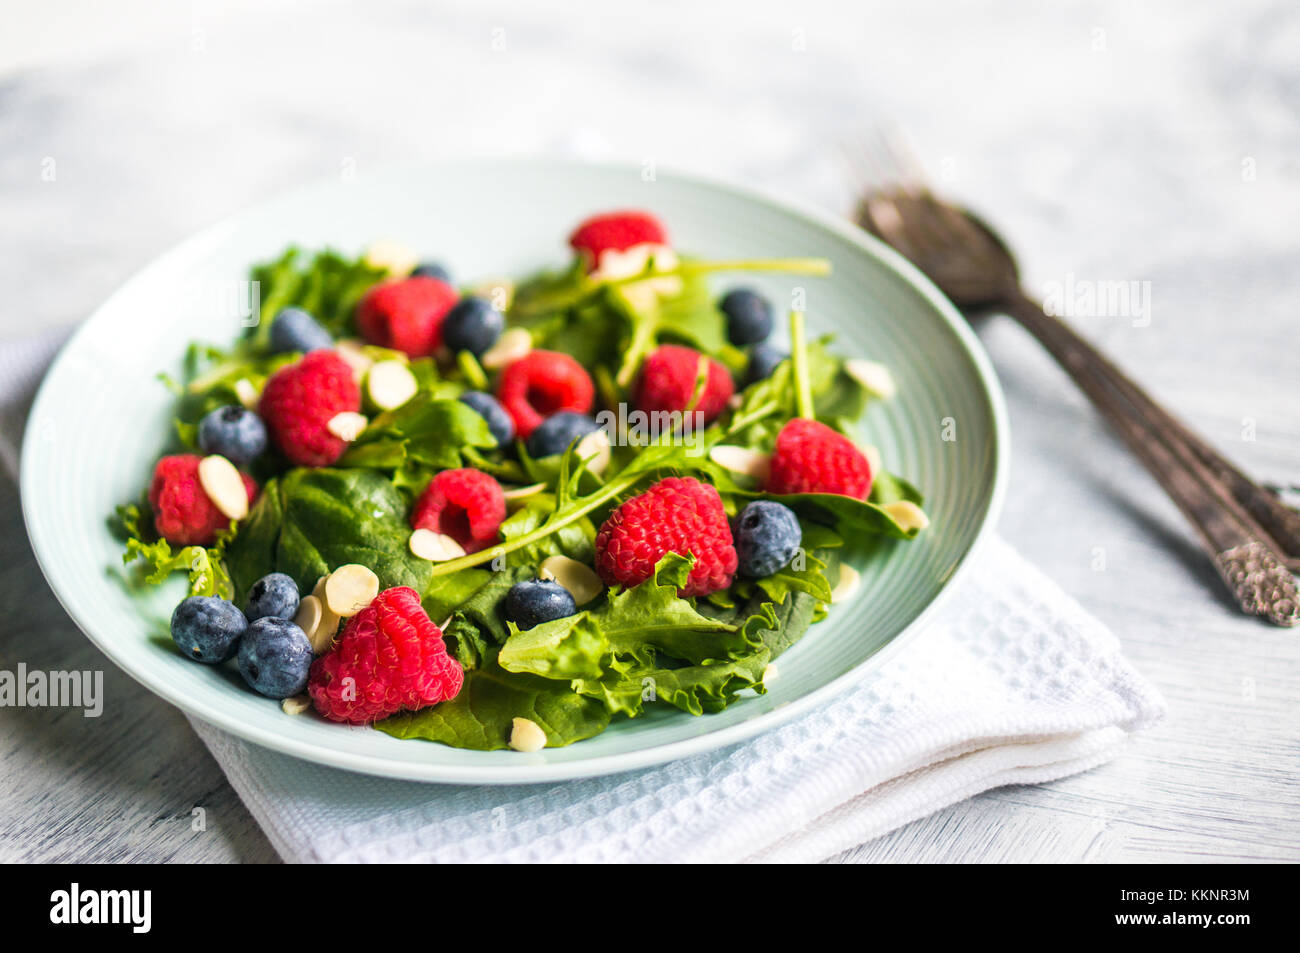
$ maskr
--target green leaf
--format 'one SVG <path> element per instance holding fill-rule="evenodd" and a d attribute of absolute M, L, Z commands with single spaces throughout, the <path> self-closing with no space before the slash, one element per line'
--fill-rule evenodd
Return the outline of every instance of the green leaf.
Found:
<path fill-rule="evenodd" d="M 220 532 L 216 544 L 211 547 L 192 545 L 173 551 L 171 545 L 152 531 L 152 517 L 147 515 L 147 508 L 135 503 L 117 507 L 116 529 L 125 540 L 124 564 L 130 564 L 138 560 L 142 562 L 141 572 L 145 583 L 160 586 L 173 572 L 186 572 L 189 577 L 189 596 L 216 596 L 230 600 L 235 592 L 223 562 L 223 551 L 229 539 L 229 531 Z"/>
<path fill-rule="evenodd" d="M 596 530 L 591 520 L 584 516 L 560 527 L 555 532 L 510 552 L 506 558 L 508 565 L 535 565 L 552 555 L 563 555 L 588 564 L 593 561 Z M 554 494 L 537 493 L 501 524 L 501 536 L 507 544 L 524 537 L 541 527 L 555 512 L 557 504 Z"/>
<path fill-rule="evenodd" d="M 458 400 L 438 398 L 428 391 L 422 391 L 398 408 L 376 416 L 357 441 L 350 445 L 337 465 L 342 468 L 362 467 L 395 471 L 409 465 L 433 471 L 464 466 L 464 448 L 494 448 L 496 444 L 485 419 L 466 404 Z"/>
<path fill-rule="evenodd" d="M 599 734 L 609 725 L 610 713 L 600 702 L 574 693 L 567 685 L 527 675 L 507 672 L 492 664 L 466 673 L 464 685 L 456 697 L 416 713 L 402 713 L 377 723 L 376 728 L 397 738 L 417 738 L 475 750 L 494 750 L 507 748 L 514 717 L 527 718 L 538 724 L 546 734 L 547 747 L 560 747 Z"/>
<path fill-rule="evenodd" d="M 497 662 L 506 670 L 573 682 L 575 690 L 601 699 L 611 710 L 634 716 L 640 713 L 646 700 L 661 700 L 697 714 L 723 706 L 742 688 L 758 684 L 768 653 L 759 631 L 700 613 L 693 599 L 678 597 L 678 588 L 686 583 L 694 559 L 670 553 L 659 562 L 653 578 L 633 588 L 616 592 L 596 608 L 521 631 L 510 624 L 510 636 L 501 650 Z M 651 698 L 644 697 L 646 685 L 656 686 Z"/>
<path fill-rule="evenodd" d="M 353 314 L 357 303 L 367 290 L 386 276 L 384 269 L 370 265 L 362 258 L 350 258 L 328 249 L 317 253 L 304 263 L 299 248 L 291 247 L 278 259 L 252 268 L 252 279 L 257 282 L 261 300 L 260 320 L 257 326 L 249 330 L 249 336 L 257 348 L 264 349 L 268 340 L 271 321 L 284 307 L 295 306 L 308 311 L 336 338 L 345 336 L 351 331 Z"/>
<path fill-rule="evenodd" d="M 721 711 L 733 702 L 741 690 L 761 687 L 763 673 L 769 660 L 766 650 L 735 660 L 717 664 L 673 668 L 633 666 L 602 679 L 578 679 L 573 687 L 581 694 L 600 699 L 611 712 L 622 712 L 632 717 L 640 714 L 646 703 L 662 702 L 694 715 Z"/>
<path fill-rule="evenodd" d="M 913 539 L 919 531 L 915 528 L 905 529 L 879 504 L 836 494 L 809 493 L 784 495 L 783 494 L 750 494 L 779 502 L 793 509 L 800 518 L 830 526 L 844 536 L 865 532 L 901 539 Z"/>
<path fill-rule="evenodd" d="M 873 475 L 872 487 L 869 496 L 871 502 L 881 505 L 904 500 L 915 503 L 919 506 L 923 504 L 923 495 L 914 485 L 900 477 L 887 471 L 882 470 Z"/>
<path fill-rule="evenodd" d="M 499 572 L 488 573 L 484 570 L 472 570 L 483 574 L 482 582 L 469 598 L 456 610 L 443 633 L 449 650 L 466 669 L 480 667 L 496 647 L 505 643 L 510 633 L 504 611 L 504 602 L 507 592 L 514 583 L 535 576 L 531 567 L 516 567 Z M 443 576 L 433 580 L 430 592 L 440 592 L 443 585 Z M 461 572 L 447 578 L 454 580 L 461 579 Z"/>
<path fill-rule="evenodd" d="M 382 589 L 405 585 L 423 594 L 429 587 L 431 563 L 413 555 L 409 548 L 410 527 L 407 521 L 405 497 L 381 474 L 372 470 L 294 469 L 281 478 L 283 517 L 277 548 L 276 568 L 291 575 L 302 590 L 309 591 L 320 577 L 342 565 L 352 563 L 366 565 L 378 575 Z"/>
<path fill-rule="evenodd" d="M 276 570 L 277 558 L 277 547 L 283 515 L 283 503 L 278 479 L 268 481 L 246 518 L 238 524 L 237 530 L 226 548 L 225 557 L 235 594 L 242 597 L 258 579 Z"/>

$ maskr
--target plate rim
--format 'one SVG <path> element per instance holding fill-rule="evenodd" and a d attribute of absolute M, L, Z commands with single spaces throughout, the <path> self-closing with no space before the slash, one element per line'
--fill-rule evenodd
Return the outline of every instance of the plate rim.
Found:
<path fill-rule="evenodd" d="M 202 228 L 150 260 L 103 300 L 64 341 L 42 378 L 26 420 L 20 456 L 19 491 L 26 532 L 42 574 L 58 602 L 84 635 L 115 665 L 143 687 L 187 715 L 251 743 L 302 760 L 368 775 L 429 783 L 506 785 L 553 782 L 606 775 L 657 765 L 724 747 L 763 734 L 834 698 L 875 672 L 920 633 L 967 573 L 973 558 L 992 537 L 1005 500 L 1010 466 L 1010 430 L 1003 389 L 989 357 L 969 323 L 933 283 L 900 254 L 847 220 L 804 200 L 706 174 L 660 167 L 655 175 L 698 186 L 810 221 L 873 256 L 910 285 L 941 317 L 975 372 L 993 421 L 993 484 L 973 539 L 929 603 L 883 647 L 855 667 L 801 697 L 733 725 L 705 731 L 696 736 L 626 752 L 550 764 L 462 765 L 395 761 L 379 755 L 339 751 L 298 741 L 261 725 L 223 720 L 221 711 L 130 668 L 71 606 L 60 588 L 36 520 L 30 488 L 35 480 L 34 426 L 50 397 L 48 383 L 99 314 L 139 283 L 147 282 L 157 270 L 168 268 L 263 209 L 333 182 L 326 176 L 259 201 Z M 387 165 L 373 173 L 375 180 L 415 169 L 453 168 L 459 165 L 538 166 L 640 175 L 640 166 L 629 162 L 604 162 L 556 158 L 498 157 L 472 160 L 458 159 Z"/>

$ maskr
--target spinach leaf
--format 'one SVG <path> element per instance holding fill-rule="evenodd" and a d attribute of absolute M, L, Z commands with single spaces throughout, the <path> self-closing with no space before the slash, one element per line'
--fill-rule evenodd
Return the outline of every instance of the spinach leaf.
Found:
<path fill-rule="evenodd" d="M 292 576 L 303 591 L 310 591 L 319 577 L 346 563 L 358 563 L 368 566 L 379 576 L 381 587 L 407 586 L 422 594 L 428 589 L 432 564 L 410 553 L 406 498 L 381 474 L 372 470 L 294 469 L 281 479 L 283 513 L 275 568 Z"/>
<path fill-rule="evenodd" d="M 231 577 L 236 598 L 242 598 L 253 584 L 263 576 L 276 570 L 278 542 L 283 514 L 283 503 L 278 479 L 273 479 L 267 482 L 249 514 L 239 525 L 225 552 L 226 565 Z"/>

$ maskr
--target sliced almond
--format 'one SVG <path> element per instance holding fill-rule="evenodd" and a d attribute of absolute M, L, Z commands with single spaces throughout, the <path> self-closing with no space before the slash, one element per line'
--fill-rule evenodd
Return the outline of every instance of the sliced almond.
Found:
<path fill-rule="evenodd" d="M 873 474 L 879 473 L 883 468 L 883 458 L 878 447 L 871 445 L 861 445 L 859 448 L 868 462 L 870 472 Z"/>
<path fill-rule="evenodd" d="M 349 443 L 357 439 L 364 430 L 368 424 L 368 419 L 360 413 L 351 411 L 345 411 L 337 414 L 328 421 L 327 430 L 336 437 Z"/>
<path fill-rule="evenodd" d="M 436 562 L 443 562 L 466 555 L 465 550 L 453 537 L 424 528 L 419 528 L 412 532 L 409 541 L 409 547 L 412 553 L 420 558 Z"/>
<path fill-rule="evenodd" d="M 246 409 L 255 410 L 257 406 L 259 398 L 258 391 L 248 379 L 244 378 L 240 378 L 235 383 L 233 388 L 237 398 Z"/>
<path fill-rule="evenodd" d="M 281 705 L 283 712 L 289 715 L 300 715 L 312 707 L 310 696 L 306 694 L 300 694 L 283 699 Z"/>
<path fill-rule="evenodd" d="M 247 516 L 249 508 L 248 491 L 239 472 L 231 462 L 221 455 L 209 455 L 199 463 L 198 472 L 200 483 L 205 493 L 222 514 L 233 520 L 240 520 Z"/>
<path fill-rule="evenodd" d="M 315 648 L 315 633 L 324 616 L 323 604 L 320 598 L 314 595 L 306 595 L 300 601 L 299 606 L 293 621 L 301 628 Z"/>
<path fill-rule="evenodd" d="M 366 379 L 367 392 L 375 405 L 384 410 L 390 410 L 402 406 L 418 392 L 418 384 L 413 374 L 405 364 L 397 360 L 386 360 L 372 364 Z"/>
<path fill-rule="evenodd" d="M 405 276 L 410 274 L 419 263 L 419 257 L 415 250 L 400 242 L 389 240 L 381 240 L 370 245 L 364 256 L 365 262 L 373 267 L 383 269 L 393 276 Z"/>
<path fill-rule="evenodd" d="M 890 369 L 885 364 L 861 359 L 850 359 L 844 364 L 846 372 L 870 392 L 881 398 L 888 399 L 893 397 L 898 390 Z"/>
<path fill-rule="evenodd" d="M 322 654 L 330 649 L 341 620 L 340 616 L 330 609 L 326 601 L 325 587 L 329 575 L 320 577 L 310 596 L 315 598 L 321 607 L 321 618 L 313 632 L 308 633 L 315 654 Z"/>
<path fill-rule="evenodd" d="M 352 368 L 354 380 L 359 384 L 375 362 L 371 357 L 364 352 L 362 342 L 351 339 L 345 339 L 338 342 L 335 346 L 335 353 Z"/>
<path fill-rule="evenodd" d="M 512 728 L 509 743 L 510 748 L 523 752 L 537 752 L 546 746 L 547 740 L 545 733 L 537 723 L 529 719 L 516 717 L 512 722 Z"/>
<path fill-rule="evenodd" d="M 832 603 L 840 603 L 851 597 L 857 590 L 860 584 L 860 573 L 853 567 L 843 562 L 840 567 L 840 573 L 838 583 L 832 588 L 831 599 Z"/>
<path fill-rule="evenodd" d="M 378 595 L 380 583 L 376 574 L 366 566 L 359 564 L 346 564 L 333 571 L 328 577 L 325 583 L 325 603 L 332 612 L 343 618 L 349 618 L 364 609 Z"/>
<path fill-rule="evenodd" d="M 538 575 L 542 579 L 555 581 L 572 595 L 577 606 L 582 606 L 598 596 L 605 589 L 602 581 L 592 568 L 583 563 L 563 555 L 557 555 L 546 558 L 539 566 Z"/>
<path fill-rule="evenodd" d="M 491 370 L 500 369 L 527 355 L 532 350 L 532 338 L 530 332 L 523 328 L 516 327 L 505 330 L 493 345 L 480 357 L 479 362 L 483 368 Z"/>
<path fill-rule="evenodd" d="M 765 667 L 761 675 L 761 681 L 765 686 L 773 683 L 779 678 L 779 669 L 775 663 L 768 663 Z"/>
<path fill-rule="evenodd" d="M 547 484 L 543 483 L 536 483 L 530 485 L 514 487 L 503 492 L 504 498 L 508 501 L 513 501 L 522 500 L 533 496 L 545 490 Z"/>
<path fill-rule="evenodd" d="M 930 526 L 930 520 L 921 507 L 910 501 L 901 500 L 886 504 L 881 507 L 906 531 L 922 530 Z"/>
<path fill-rule="evenodd" d="M 606 469 L 611 459 L 611 446 L 608 434 L 604 429 L 598 429 L 584 436 L 577 445 L 576 452 L 579 459 L 591 458 L 586 466 L 593 473 L 598 475 Z"/>
<path fill-rule="evenodd" d="M 770 471 L 771 455 L 749 448 L 732 445 L 717 445 L 710 450 L 710 460 L 727 470 L 754 478 L 761 483 L 766 482 Z"/>

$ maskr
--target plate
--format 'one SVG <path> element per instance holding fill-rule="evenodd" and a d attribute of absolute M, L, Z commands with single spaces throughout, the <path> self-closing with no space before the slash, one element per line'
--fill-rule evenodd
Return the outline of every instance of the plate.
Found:
<path fill-rule="evenodd" d="M 72 618 L 106 655 L 149 689 L 191 715 L 257 744 L 308 760 L 376 775 L 449 783 L 532 783 L 615 772 L 677 759 L 752 737 L 824 702 L 874 671 L 923 627 L 997 518 L 1009 460 L 1002 394 L 985 353 L 957 311 L 924 277 L 894 252 L 833 215 L 731 185 L 660 171 L 647 181 L 641 167 L 530 160 L 443 162 L 310 186 L 209 228 L 152 262 L 102 305 L 67 343 L 40 388 L 25 434 L 21 475 L 22 506 L 35 553 L 51 586 Z M 834 268 L 831 278 L 737 275 L 781 304 L 803 299 L 811 333 L 836 332 L 840 352 L 887 363 L 900 389 L 895 399 L 874 404 L 864 419 L 864 439 L 880 447 L 887 466 L 924 489 L 933 526 L 912 542 L 883 543 L 866 562 L 860 589 L 779 660 L 779 676 L 766 695 L 744 698 L 721 713 L 694 717 L 673 709 L 615 723 L 603 735 L 569 746 L 535 753 L 467 751 L 328 723 L 310 714 L 293 717 L 243 686 L 236 672 L 195 665 L 170 648 L 169 613 L 184 592 L 183 580 L 144 593 L 125 585 L 120 545 L 108 530 L 107 517 L 119 503 L 138 498 L 170 429 L 171 396 L 157 375 L 178 370 L 188 342 L 198 339 L 226 345 L 238 335 L 248 266 L 277 255 L 289 244 L 358 251 L 377 239 L 396 239 L 446 263 L 460 280 L 522 274 L 567 260 L 566 236 L 574 224 L 593 211 L 642 206 L 663 217 L 678 249 L 707 258 L 826 257 Z"/>

